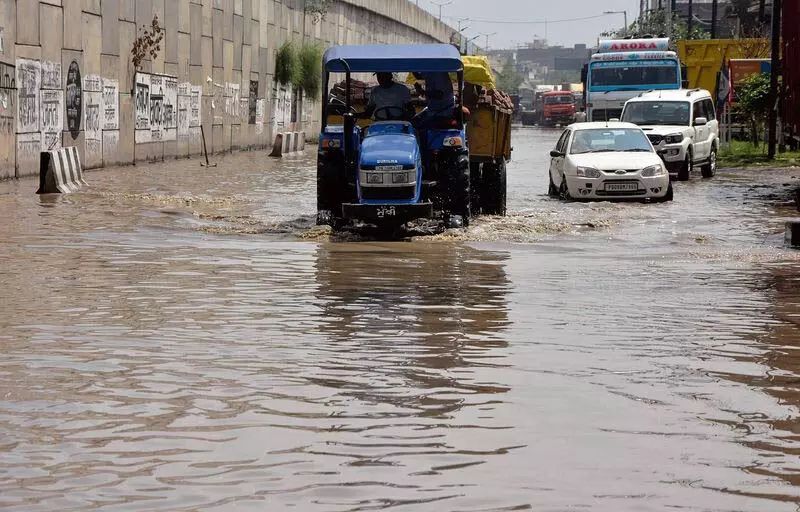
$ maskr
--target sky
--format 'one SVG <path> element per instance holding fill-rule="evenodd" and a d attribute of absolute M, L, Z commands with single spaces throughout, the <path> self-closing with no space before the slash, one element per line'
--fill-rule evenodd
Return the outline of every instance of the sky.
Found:
<path fill-rule="evenodd" d="M 439 11 L 438 4 L 444 4 L 441 9 L 442 20 L 457 29 L 459 19 L 470 18 L 461 22 L 461 27 L 469 26 L 463 33 L 469 38 L 482 34 L 494 34 L 489 37 L 489 45 L 491 49 L 508 48 L 528 42 L 535 38 L 547 38 L 549 43 L 571 46 L 577 43 L 595 44 L 601 32 L 621 28 L 624 24 L 623 13 L 603 15 L 604 11 L 627 11 L 628 23 L 632 22 L 638 14 L 640 0 L 411 0 L 438 17 Z M 474 40 L 480 46 L 484 46 L 486 41 L 485 35 Z M 592 19 L 575 20 L 573 19 L 598 16 Z M 548 24 L 542 23 L 547 18 Z M 537 23 L 520 23 L 532 21 Z"/>

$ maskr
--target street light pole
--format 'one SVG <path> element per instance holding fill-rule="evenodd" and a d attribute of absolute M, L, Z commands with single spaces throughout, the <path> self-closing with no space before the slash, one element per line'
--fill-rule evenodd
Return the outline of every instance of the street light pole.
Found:
<path fill-rule="evenodd" d="M 438 6 L 439 10 L 439 14 L 438 18 L 440 22 L 442 18 L 442 8 L 445 6 L 450 5 L 453 1 L 454 0 L 450 0 L 443 2 L 435 2 L 434 0 L 430 0 L 432 4 Z"/>
<path fill-rule="evenodd" d="M 627 10 L 622 10 L 624 11 L 604 11 L 603 15 L 604 14 L 608 15 L 611 14 L 623 14 L 624 18 L 624 25 L 623 32 L 624 36 L 628 36 L 628 27 Z"/>

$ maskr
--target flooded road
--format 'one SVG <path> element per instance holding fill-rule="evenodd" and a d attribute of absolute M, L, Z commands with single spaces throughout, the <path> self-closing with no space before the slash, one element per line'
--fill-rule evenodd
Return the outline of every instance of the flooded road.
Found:
<path fill-rule="evenodd" d="M 89 172 L 86 192 L 57 198 L 36 197 L 34 180 L 0 183 L 0 305 L 0 509 L 7 511 L 447 510 L 800 511 L 800 253 L 782 249 L 782 220 L 794 215 L 784 185 L 800 172 L 720 172 L 714 180 L 676 183 L 674 203 L 658 204 L 563 203 L 546 197 L 548 154 L 559 133 L 530 128 L 514 131 L 515 159 L 509 170 L 509 218 L 481 218 L 468 228 L 391 243 L 335 237 L 314 225 L 314 155 L 275 161 L 255 152 L 217 158 L 218 168 L 202 168 L 198 160 Z"/>

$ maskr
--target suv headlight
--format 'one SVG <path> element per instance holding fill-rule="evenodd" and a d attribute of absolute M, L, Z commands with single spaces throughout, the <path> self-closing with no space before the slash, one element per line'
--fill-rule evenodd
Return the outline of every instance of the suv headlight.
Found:
<path fill-rule="evenodd" d="M 656 177 L 664 175 L 665 173 L 664 169 L 662 165 L 654 165 L 644 168 L 641 172 L 641 177 Z"/>
<path fill-rule="evenodd" d="M 590 167 L 585 167 L 579 166 L 576 171 L 578 177 L 591 178 L 598 178 L 602 176 L 602 173 L 597 169 Z"/>
<path fill-rule="evenodd" d="M 677 144 L 682 143 L 682 142 L 684 138 L 683 134 L 677 133 L 675 134 L 670 134 L 665 136 L 664 139 L 667 144 Z"/>

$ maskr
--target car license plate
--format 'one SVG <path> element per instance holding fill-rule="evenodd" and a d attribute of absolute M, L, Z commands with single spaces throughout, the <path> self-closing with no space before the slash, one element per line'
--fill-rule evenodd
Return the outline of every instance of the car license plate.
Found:
<path fill-rule="evenodd" d="M 625 191 L 634 191 L 638 190 L 638 183 L 605 183 L 605 190 L 614 192 Z"/>

